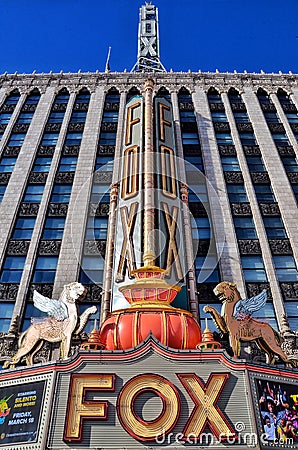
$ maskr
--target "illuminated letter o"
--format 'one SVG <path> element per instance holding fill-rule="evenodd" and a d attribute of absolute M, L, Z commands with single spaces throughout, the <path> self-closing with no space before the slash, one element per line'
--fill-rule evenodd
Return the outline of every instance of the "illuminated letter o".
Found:
<path fill-rule="evenodd" d="M 144 374 L 135 377 L 125 384 L 118 397 L 117 404 L 117 414 L 123 428 L 134 438 L 144 441 L 153 440 L 163 435 L 165 435 L 173 429 L 176 424 L 179 417 L 180 409 L 180 398 L 177 390 L 175 386 L 162 376 L 151 374 Z M 134 404 L 137 397 L 147 391 L 153 392 L 162 400 L 163 406 L 162 411 L 157 418 L 149 421 L 143 420 L 135 411 Z"/>

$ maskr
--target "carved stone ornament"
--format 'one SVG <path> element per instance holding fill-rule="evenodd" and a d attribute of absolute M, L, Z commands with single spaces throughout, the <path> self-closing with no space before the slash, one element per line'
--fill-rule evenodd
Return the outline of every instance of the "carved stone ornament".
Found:
<path fill-rule="evenodd" d="M 260 156 L 261 154 L 260 150 L 258 145 L 243 145 L 243 150 L 246 156 Z"/>
<path fill-rule="evenodd" d="M 55 151 L 55 146 L 46 146 L 40 145 L 37 151 L 37 155 L 40 156 L 53 156 Z"/>
<path fill-rule="evenodd" d="M 3 153 L 3 156 L 18 156 L 20 152 L 21 147 L 6 146 Z"/>
<path fill-rule="evenodd" d="M 12 104 L 5 104 L 1 106 L 0 111 L 1 112 L 9 113 L 14 111 L 16 105 Z"/>
<path fill-rule="evenodd" d="M 196 144 L 185 144 L 187 145 L 183 145 L 183 152 L 185 156 L 200 155 L 202 154 L 201 151 L 200 145 Z"/>
<path fill-rule="evenodd" d="M 252 213 L 250 203 L 244 202 L 232 202 L 231 204 L 232 214 L 235 216 L 252 216 Z"/>
<path fill-rule="evenodd" d="M 272 103 L 260 103 L 261 107 L 264 112 L 276 112 L 276 109 L 274 104 Z"/>
<path fill-rule="evenodd" d="M 94 284 L 89 286 L 88 285 L 87 291 L 86 298 L 85 296 L 86 302 L 94 302 L 98 304 L 102 303 L 101 302 L 102 291 L 102 287 Z"/>
<path fill-rule="evenodd" d="M 65 156 L 78 156 L 80 150 L 80 146 L 78 145 L 64 145 L 62 150 L 62 154 Z"/>
<path fill-rule="evenodd" d="M 211 111 L 225 111 L 225 108 L 223 103 L 216 103 L 210 102 L 209 105 Z"/>
<path fill-rule="evenodd" d="M 75 103 L 73 109 L 73 110 L 78 111 L 88 111 L 89 103 Z"/>
<path fill-rule="evenodd" d="M 48 176 L 48 173 L 46 172 L 31 172 L 29 178 L 29 183 L 34 184 L 45 184 Z"/>
<path fill-rule="evenodd" d="M 19 213 L 20 216 L 37 216 L 39 208 L 39 203 L 29 203 L 23 202 L 22 204 L 21 202 Z"/>
<path fill-rule="evenodd" d="M 92 216 L 108 216 L 110 209 L 110 204 L 108 203 L 91 203 L 89 206 L 89 215 Z"/>
<path fill-rule="evenodd" d="M 19 287 L 19 284 L 11 283 L 0 283 L 0 299 L 5 300 L 14 300 L 16 299 Z"/>
<path fill-rule="evenodd" d="M 253 132 L 253 127 L 251 123 L 249 122 L 238 122 L 237 124 L 236 122 L 237 130 L 240 132 Z"/>
<path fill-rule="evenodd" d="M 279 216 L 280 214 L 278 203 L 274 202 L 269 203 L 265 202 L 260 202 L 259 205 L 261 213 L 264 216 Z"/>
<path fill-rule="evenodd" d="M 215 288 L 216 284 L 217 283 L 198 283 L 198 291 L 199 301 L 202 302 L 207 302 L 205 301 L 213 302 L 217 300 L 214 294 L 213 289 Z"/>
<path fill-rule="evenodd" d="M 290 183 L 295 184 L 297 184 L 298 182 L 298 172 L 287 172 L 288 180 L 289 178 Z"/>
<path fill-rule="evenodd" d="M 246 111 L 246 107 L 244 103 L 240 102 L 232 102 L 231 105 L 232 111 Z"/>
<path fill-rule="evenodd" d="M 7 254 L 12 256 L 16 255 L 20 256 L 27 255 L 28 249 L 29 249 L 30 241 L 28 240 L 15 240 L 11 239 L 8 244 L 7 250 Z"/>
<path fill-rule="evenodd" d="M 284 300 L 293 300 L 297 301 L 298 297 L 298 282 L 282 282 L 281 281 L 280 286 Z"/>
<path fill-rule="evenodd" d="M 21 111 L 24 112 L 34 112 L 37 106 L 36 104 L 24 104 Z"/>
<path fill-rule="evenodd" d="M 53 288 L 53 284 L 43 283 L 32 283 L 29 288 L 28 299 L 32 301 L 33 297 L 34 290 L 36 290 L 41 294 L 47 297 L 51 297 L 52 296 Z"/>
<path fill-rule="evenodd" d="M 227 184 L 243 184 L 244 182 L 242 173 L 240 171 L 237 171 L 233 172 L 224 172 L 225 179 Z"/>
<path fill-rule="evenodd" d="M 182 111 L 192 111 L 194 110 L 194 106 L 192 102 L 179 102 L 179 110 Z"/>
<path fill-rule="evenodd" d="M 288 113 L 295 112 L 293 113 L 297 112 L 297 109 L 295 104 L 291 103 L 282 103 L 281 105 L 283 110 L 285 111 L 283 112 L 290 112 Z"/>
<path fill-rule="evenodd" d="M 40 244 L 39 245 L 38 254 L 42 256 L 47 255 L 53 255 L 58 256 L 60 252 L 61 245 L 61 241 L 59 240 L 41 240 Z"/>
<path fill-rule="evenodd" d="M 66 216 L 67 214 L 68 208 L 68 204 L 66 203 L 50 203 L 48 209 L 48 215 L 53 217 L 54 216 Z"/>
<path fill-rule="evenodd" d="M 55 182 L 61 184 L 72 184 L 73 182 L 74 176 L 74 172 L 58 172 L 55 177 Z"/>
<path fill-rule="evenodd" d="M 0 173 L 0 185 L 7 185 L 9 181 L 11 174 L 12 173 Z"/>
<path fill-rule="evenodd" d="M 0 124 L 0 131 L 2 134 L 5 130 L 7 126 L 7 124 Z"/>
<path fill-rule="evenodd" d="M 102 132 L 115 132 L 117 131 L 117 127 L 118 123 L 116 122 L 102 122 L 101 129 Z"/>
<path fill-rule="evenodd" d="M 58 111 L 62 112 L 66 111 L 67 107 L 67 103 L 55 103 L 52 108 L 53 113 L 54 112 Z"/>
<path fill-rule="evenodd" d="M 113 155 L 114 155 L 115 151 L 115 145 L 101 144 L 98 147 L 98 154 Z"/>
<path fill-rule="evenodd" d="M 230 126 L 228 122 L 213 122 L 214 130 L 220 132 L 229 132 L 230 130 Z"/>
<path fill-rule="evenodd" d="M 219 144 L 218 146 L 219 152 L 221 156 L 235 156 L 236 154 L 236 149 L 234 145 L 230 144 Z"/>
<path fill-rule="evenodd" d="M 27 133 L 28 129 L 30 125 L 29 123 L 16 123 L 13 127 L 13 132 L 20 133 Z"/>
<path fill-rule="evenodd" d="M 187 132 L 197 132 L 197 125 L 195 121 L 191 122 L 181 122 L 181 130 Z"/>
<path fill-rule="evenodd" d="M 259 240 L 257 239 L 239 239 L 238 242 L 240 253 L 242 255 L 257 254 L 261 254 L 261 250 Z"/>
<path fill-rule="evenodd" d="M 285 133 L 285 131 L 284 127 L 282 123 L 268 123 L 269 130 L 273 133 Z"/>
<path fill-rule="evenodd" d="M 257 295 L 263 291 L 265 289 L 267 293 L 267 296 L 269 300 L 272 300 L 272 296 L 270 286 L 270 284 L 265 282 L 261 283 L 256 283 L 246 283 L 247 296 L 250 297 L 256 296 Z"/>
<path fill-rule="evenodd" d="M 297 367 L 297 359 L 290 359 L 280 346 L 281 339 L 277 336 L 277 332 L 266 322 L 257 320 L 252 317 L 252 313 L 264 306 L 267 298 L 266 291 L 262 292 L 256 296 L 242 300 L 236 284 L 224 281 L 218 284 L 214 290 L 214 293 L 223 304 L 221 314 L 213 307 L 208 305 L 204 307 L 204 312 L 210 313 L 217 327 L 222 334 L 228 333 L 231 347 L 235 358 L 239 358 L 241 350 L 240 342 L 256 341 L 261 347 L 266 354 L 268 364 L 274 364 L 276 356 L 288 366 Z"/>
<path fill-rule="evenodd" d="M 295 152 L 292 146 L 288 145 L 286 146 L 276 146 L 279 154 L 281 156 L 295 156 Z"/>
<path fill-rule="evenodd" d="M 77 282 L 73 282 L 64 286 L 62 293 L 58 301 L 50 299 L 35 291 L 33 297 L 34 306 L 43 311 L 48 312 L 49 318 L 41 321 L 35 320 L 32 324 L 21 336 L 18 343 L 18 350 L 14 356 L 9 360 L 5 361 L 3 368 L 14 367 L 24 356 L 28 365 L 32 365 L 34 356 L 37 350 L 43 345 L 43 341 L 52 342 L 60 342 L 60 355 L 63 360 L 68 359 L 72 336 L 75 331 L 77 335 L 82 331 L 88 320 L 90 315 L 97 312 L 97 308 L 93 306 L 87 309 L 78 317 L 78 311 L 77 302 L 85 295 L 86 291 L 83 285 Z"/>
<path fill-rule="evenodd" d="M 292 254 L 292 250 L 291 245 L 289 239 L 269 239 L 269 244 L 271 251 L 273 255 L 290 255 Z"/>
<path fill-rule="evenodd" d="M 94 173 L 94 183 L 100 183 L 109 184 L 112 182 L 113 172 L 109 171 L 101 171 L 99 170 Z"/>
<path fill-rule="evenodd" d="M 104 106 L 104 110 L 107 111 L 118 111 L 119 109 L 119 103 L 109 102 L 105 102 Z"/>
<path fill-rule="evenodd" d="M 68 131 L 75 132 L 82 132 L 84 129 L 85 123 L 83 122 L 70 122 L 68 126 Z"/>
<path fill-rule="evenodd" d="M 88 255 L 86 256 L 93 255 L 99 255 L 103 257 L 105 256 L 106 248 L 106 241 L 104 240 L 89 240 L 84 242 L 84 255 Z"/>
<path fill-rule="evenodd" d="M 270 184 L 270 180 L 269 176 L 267 172 L 252 172 L 250 173 L 252 181 L 255 184 Z"/>
<path fill-rule="evenodd" d="M 61 128 L 62 124 L 60 123 L 47 123 L 45 129 L 46 132 L 59 132 Z"/>
<path fill-rule="evenodd" d="M 293 122 L 295 123 L 290 123 L 290 126 L 292 130 L 294 133 L 298 133 L 298 123 L 297 123 Z"/>

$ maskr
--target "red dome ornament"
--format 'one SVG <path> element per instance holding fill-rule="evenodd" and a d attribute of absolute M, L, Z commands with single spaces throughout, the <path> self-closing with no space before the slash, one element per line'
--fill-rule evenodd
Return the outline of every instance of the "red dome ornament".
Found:
<path fill-rule="evenodd" d="M 130 285 L 124 286 L 119 289 L 131 306 L 129 308 L 115 311 L 111 313 L 110 317 L 103 323 L 100 333 L 100 340 L 103 344 L 105 349 L 110 350 L 124 350 L 135 347 L 139 344 L 151 333 L 164 345 L 172 348 L 181 349 L 195 349 L 202 339 L 201 329 L 194 317 L 189 311 L 172 307 L 170 304 L 175 298 L 177 294 L 181 289 L 179 286 L 171 286 L 164 280 L 165 270 L 155 266 L 141 267 L 132 273 L 136 276 L 136 281 Z"/>

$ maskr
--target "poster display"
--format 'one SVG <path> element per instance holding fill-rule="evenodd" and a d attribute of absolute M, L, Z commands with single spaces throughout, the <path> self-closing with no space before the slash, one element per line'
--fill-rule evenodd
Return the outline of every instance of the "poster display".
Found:
<path fill-rule="evenodd" d="M 43 401 L 47 380 L 37 381 L 38 382 L 24 383 L 17 385 L 7 386 L 0 388 L 0 447 L 8 444 L 33 443 L 37 441 L 40 421 L 42 410 Z"/>
<path fill-rule="evenodd" d="M 280 446 L 290 446 L 298 449 L 298 388 L 297 384 L 291 384 L 277 379 L 275 380 L 255 379 L 255 384 L 257 396 L 258 412 L 261 441 L 263 447 L 273 447 L 280 448 Z"/>

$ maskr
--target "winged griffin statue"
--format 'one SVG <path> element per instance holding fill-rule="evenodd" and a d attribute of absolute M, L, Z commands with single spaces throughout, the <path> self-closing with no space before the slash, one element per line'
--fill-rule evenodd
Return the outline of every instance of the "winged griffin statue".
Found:
<path fill-rule="evenodd" d="M 214 289 L 215 294 L 223 303 L 221 314 L 216 311 L 216 309 L 208 305 L 204 307 L 204 311 L 210 313 L 219 331 L 224 334 L 229 333 L 230 344 L 234 353 L 234 357 L 239 358 L 240 354 L 240 341 L 250 341 L 255 340 L 259 346 L 266 354 L 268 363 L 273 364 L 277 354 L 285 364 L 297 367 L 298 361 L 292 359 L 290 360 L 281 348 L 281 336 L 267 323 L 252 318 L 252 314 L 260 309 L 265 305 L 267 298 L 266 290 L 255 296 L 248 299 L 241 299 L 236 284 L 229 282 L 221 282 Z"/>
<path fill-rule="evenodd" d="M 53 342 L 60 342 L 60 354 L 62 359 L 67 359 L 73 334 L 79 334 L 83 329 L 87 322 L 90 315 L 97 312 L 97 308 L 94 306 L 87 308 L 79 317 L 78 313 L 77 302 L 86 294 L 86 290 L 82 284 L 77 282 L 73 282 L 64 286 L 59 300 L 51 299 L 42 295 L 34 290 L 33 298 L 34 306 L 40 310 L 47 313 L 49 317 L 34 319 L 32 324 L 20 337 L 18 343 L 18 351 L 10 361 L 5 361 L 3 368 L 11 367 L 15 367 L 15 364 L 19 362 L 22 357 L 26 356 L 27 365 L 33 365 L 33 357 L 43 345 L 44 341 Z"/>

